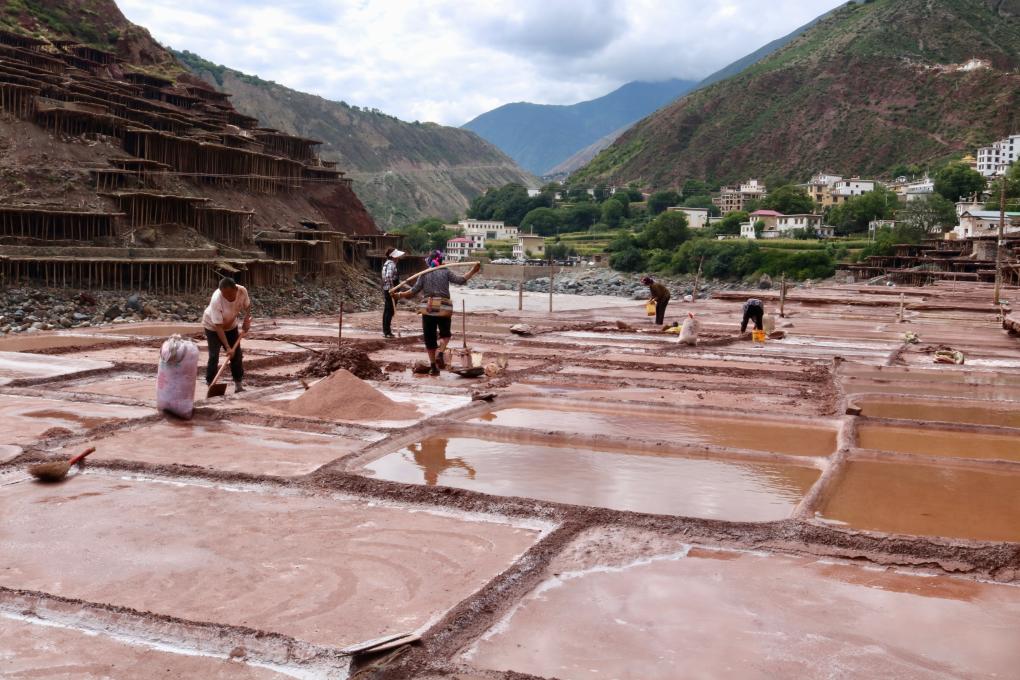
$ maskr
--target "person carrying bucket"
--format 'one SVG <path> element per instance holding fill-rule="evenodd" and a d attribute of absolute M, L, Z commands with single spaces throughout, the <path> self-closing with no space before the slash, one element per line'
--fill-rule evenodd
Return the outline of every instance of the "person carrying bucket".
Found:
<path fill-rule="evenodd" d="M 664 315 L 671 296 L 670 291 L 663 285 L 654 281 L 651 277 L 646 276 L 641 279 L 641 283 L 649 287 L 651 297 L 648 304 L 655 304 L 655 323 L 661 327 L 664 323 Z"/>
<path fill-rule="evenodd" d="M 749 321 L 754 320 L 754 330 L 764 332 L 764 304 L 762 300 L 757 298 L 750 298 L 743 304 L 743 316 L 740 330 L 741 334 L 745 333 Z"/>

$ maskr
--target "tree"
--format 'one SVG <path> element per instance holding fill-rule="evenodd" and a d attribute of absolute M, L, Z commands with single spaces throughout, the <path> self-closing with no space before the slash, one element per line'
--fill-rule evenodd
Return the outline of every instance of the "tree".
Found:
<path fill-rule="evenodd" d="M 530 208 L 529 200 L 526 189 L 522 184 L 510 183 L 498 188 L 490 188 L 483 195 L 473 198 L 466 213 L 469 218 L 484 220 L 500 220 L 512 225 L 519 225 Z"/>
<path fill-rule="evenodd" d="M 755 238 L 759 240 L 762 236 L 766 225 L 764 221 L 759 219 L 754 223 L 753 228 L 755 234 Z"/>
<path fill-rule="evenodd" d="M 561 243 L 556 243 L 546 246 L 546 256 L 554 260 L 563 260 L 569 255 L 569 247 Z"/>
<path fill-rule="evenodd" d="M 610 266 L 618 271 L 631 272 L 636 272 L 644 270 L 646 260 L 644 254 L 634 246 L 630 248 L 614 253 L 610 257 Z"/>
<path fill-rule="evenodd" d="M 625 218 L 630 216 L 630 205 L 631 201 L 626 191 L 620 190 L 612 196 L 610 200 L 613 200 L 620 203 L 624 210 L 624 216 Z"/>
<path fill-rule="evenodd" d="M 705 182 L 701 180 L 692 178 L 686 180 L 682 188 L 682 197 L 686 200 L 694 196 L 700 196 L 707 195 L 711 193 L 709 185 Z"/>
<path fill-rule="evenodd" d="M 443 229 L 430 234 L 430 245 L 432 249 L 446 250 L 446 245 L 449 240 L 456 237 L 458 233 L 445 229 Z"/>
<path fill-rule="evenodd" d="M 404 246 L 409 253 L 425 253 L 430 249 L 431 241 L 430 236 L 427 231 L 420 227 L 416 226 L 410 226 L 398 232 L 405 235 Z"/>
<path fill-rule="evenodd" d="M 980 173 L 963 163 L 950 163 L 936 173 L 934 180 L 934 189 L 937 194 L 955 203 L 964 197 L 968 197 L 985 189 L 986 185 L 986 180 Z"/>
<path fill-rule="evenodd" d="M 661 191 L 655 193 L 650 196 L 647 203 L 649 215 L 657 215 L 665 211 L 668 207 L 680 205 L 681 199 L 678 192 L 671 190 Z"/>
<path fill-rule="evenodd" d="M 548 236 L 556 234 L 563 226 L 563 216 L 559 211 L 549 208 L 542 207 L 531 210 L 520 223 L 520 229 L 524 232 L 531 232 L 537 235 Z"/>
<path fill-rule="evenodd" d="M 749 213 L 741 211 L 734 211 L 729 213 L 719 222 L 712 226 L 715 234 L 726 235 L 740 235 L 740 225 L 749 220 Z"/>
<path fill-rule="evenodd" d="M 986 205 L 986 209 L 993 210 L 999 210 L 1000 198 L 1002 194 L 1002 185 L 1005 181 L 1006 211 L 1015 211 L 1020 210 L 1020 189 L 1020 162 L 1016 162 L 1011 165 L 1003 179 L 996 180 L 990 188 L 991 198 L 990 202 Z"/>
<path fill-rule="evenodd" d="M 574 231 L 586 231 L 600 219 L 602 212 L 599 206 L 589 202 L 587 203 L 580 203 L 567 209 L 565 222 L 569 230 Z"/>
<path fill-rule="evenodd" d="M 620 224 L 625 216 L 625 208 L 621 203 L 615 200 L 607 200 L 602 204 L 601 217 L 602 221 L 612 228 L 618 228 Z"/>
<path fill-rule="evenodd" d="M 594 188 L 594 198 L 596 202 L 601 203 L 608 199 L 610 196 L 610 191 L 608 186 L 604 185 L 599 185 Z"/>
<path fill-rule="evenodd" d="M 807 214 L 814 212 L 815 204 L 811 198 L 804 189 L 793 185 L 787 184 L 768 194 L 761 202 L 761 208 L 777 211 L 784 214 Z"/>
<path fill-rule="evenodd" d="M 667 212 L 660 215 L 647 226 L 639 236 L 639 240 L 648 248 L 672 251 L 688 239 L 690 235 L 687 217 L 683 212 Z"/>
<path fill-rule="evenodd" d="M 936 193 L 924 199 L 920 199 L 908 202 L 905 209 L 896 214 L 906 225 L 916 228 L 926 234 L 941 233 L 954 227 L 958 221 L 955 205 L 952 201 Z"/>
<path fill-rule="evenodd" d="M 827 215 L 827 222 L 834 226 L 837 235 L 844 235 L 867 232 L 869 223 L 874 220 L 885 219 L 891 219 L 899 206 L 899 200 L 895 193 L 881 187 L 862 195 L 849 198 L 846 202 L 831 208 Z"/>

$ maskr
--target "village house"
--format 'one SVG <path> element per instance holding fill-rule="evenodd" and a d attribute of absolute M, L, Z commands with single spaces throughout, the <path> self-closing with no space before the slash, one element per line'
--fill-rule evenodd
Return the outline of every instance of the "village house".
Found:
<path fill-rule="evenodd" d="M 541 259 L 545 257 L 545 241 L 544 237 L 531 235 L 521 235 L 517 237 L 517 242 L 513 247 L 513 255 L 514 259 Z"/>
<path fill-rule="evenodd" d="M 478 242 L 466 237 L 457 237 L 448 240 L 446 244 L 446 259 L 450 262 L 458 262 L 468 260 L 475 253 L 484 248 L 484 239 L 481 246 L 475 245 Z"/>
<path fill-rule="evenodd" d="M 1020 133 L 1018 133 L 997 141 L 987 147 L 977 149 L 977 171 L 986 177 L 1002 176 L 1010 165 L 1020 159 Z"/>
<path fill-rule="evenodd" d="M 750 221 L 741 225 L 741 237 L 751 239 L 761 238 L 765 239 L 785 237 L 791 237 L 796 230 L 812 231 L 818 238 L 828 238 L 834 236 L 834 227 L 822 224 L 822 216 L 814 214 L 794 214 L 788 215 L 771 210 L 759 210 L 750 214 Z M 754 226 L 759 222 L 763 223 L 764 227 L 761 236 L 756 235 Z"/>
<path fill-rule="evenodd" d="M 856 177 L 845 179 L 841 176 L 824 173 L 819 173 L 812 177 L 809 182 L 799 186 L 805 190 L 815 203 L 824 208 L 844 203 L 851 198 L 874 191 L 878 183 L 872 180 L 866 180 Z"/>
<path fill-rule="evenodd" d="M 483 248 L 485 240 L 512 240 L 517 238 L 519 230 L 517 226 L 508 226 L 502 221 L 465 219 L 460 221 L 455 225 L 448 226 L 452 230 L 457 231 L 465 237 L 480 236 Z"/>
<path fill-rule="evenodd" d="M 692 229 L 702 229 L 711 224 L 712 220 L 710 217 L 710 210 L 705 208 L 670 207 L 666 210 L 669 212 L 679 212 L 686 215 L 688 222 L 688 226 Z"/>
<path fill-rule="evenodd" d="M 768 195 L 765 185 L 761 183 L 756 179 L 750 179 L 746 182 L 741 184 L 737 187 L 723 187 L 718 196 L 713 197 L 712 201 L 720 210 L 723 215 L 735 211 L 745 211 L 750 201 L 760 201 Z"/>
<path fill-rule="evenodd" d="M 1000 214 L 998 210 L 972 210 L 968 209 L 961 214 L 959 224 L 951 233 L 956 235 L 956 238 L 968 238 L 992 235 L 997 235 L 1000 221 Z M 1020 233 L 1020 212 L 1006 212 L 1004 233 Z"/>

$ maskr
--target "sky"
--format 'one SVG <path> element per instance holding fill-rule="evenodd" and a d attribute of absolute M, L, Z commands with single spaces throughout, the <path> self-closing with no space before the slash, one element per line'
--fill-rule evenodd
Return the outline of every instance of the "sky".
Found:
<path fill-rule="evenodd" d="M 117 0 L 128 19 L 147 28 L 159 42 L 179 50 L 189 50 L 209 60 L 305 92 L 385 112 L 408 121 L 420 120 L 459 126 L 478 115 L 506 103 L 520 101 L 566 105 L 598 97 L 631 80 L 700 79 L 841 4 L 838 0 L 393 0 Z"/>

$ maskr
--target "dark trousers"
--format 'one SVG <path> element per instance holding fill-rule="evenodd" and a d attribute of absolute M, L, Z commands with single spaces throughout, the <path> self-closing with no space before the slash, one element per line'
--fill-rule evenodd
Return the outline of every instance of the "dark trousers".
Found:
<path fill-rule="evenodd" d="M 392 334 L 391 324 L 395 313 L 395 308 L 393 299 L 388 290 L 384 292 L 384 307 L 382 323 L 384 336 Z"/>
<path fill-rule="evenodd" d="M 433 350 L 437 349 L 439 345 L 438 338 L 452 338 L 452 317 L 441 317 L 425 315 L 423 313 L 422 320 L 424 342 L 426 349 Z"/>
<path fill-rule="evenodd" d="M 664 324 L 664 318 L 666 309 L 669 302 L 669 298 L 664 300 L 656 300 L 656 308 L 655 323 L 660 326 Z"/>
<path fill-rule="evenodd" d="M 764 311 L 762 307 L 754 306 L 749 306 L 744 313 L 741 325 L 741 333 L 745 332 L 749 321 L 753 319 L 754 323 L 754 328 L 757 330 L 763 330 L 763 319 Z"/>
<path fill-rule="evenodd" d="M 208 360 L 206 374 L 206 384 L 211 384 L 219 368 L 219 358 L 221 346 L 220 340 L 216 332 L 206 329 L 205 333 L 208 345 Z M 231 360 L 231 372 L 234 382 L 241 382 L 243 377 L 243 360 L 241 347 L 237 348 Z M 225 331 L 225 335 L 231 347 L 236 344 L 240 329 L 234 329 Z"/>

